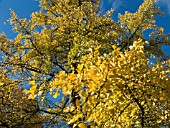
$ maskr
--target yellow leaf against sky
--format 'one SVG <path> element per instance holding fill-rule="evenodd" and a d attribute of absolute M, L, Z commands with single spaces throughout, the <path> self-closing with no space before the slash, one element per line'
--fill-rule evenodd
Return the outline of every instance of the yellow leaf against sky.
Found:
<path fill-rule="evenodd" d="M 34 80 L 29 82 L 31 86 L 32 85 L 35 85 L 35 81 Z"/>
<path fill-rule="evenodd" d="M 60 95 L 59 94 L 58 92 L 54 92 L 56 93 L 52 96 L 55 98 L 56 98 Z"/>

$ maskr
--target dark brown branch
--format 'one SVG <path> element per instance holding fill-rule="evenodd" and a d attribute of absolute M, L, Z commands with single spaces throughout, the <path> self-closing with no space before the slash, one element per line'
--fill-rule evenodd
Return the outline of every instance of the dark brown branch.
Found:
<path fill-rule="evenodd" d="M 142 113 L 141 120 L 141 124 L 142 128 L 144 127 L 144 109 L 142 105 L 140 104 L 138 99 L 137 98 L 133 98 L 134 102 L 136 102 Z"/>
<path fill-rule="evenodd" d="M 128 41 L 132 41 L 131 40 L 139 29 L 140 27 L 140 25 L 139 25 L 133 34 L 130 36 Z M 125 44 L 120 50 L 121 51 L 125 48 L 126 48 L 129 43 L 127 41 Z"/>
<path fill-rule="evenodd" d="M 117 124 L 118 119 L 123 113 L 130 105 L 132 102 L 129 102 L 125 107 L 123 110 L 121 110 L 116 121 Z"/>
<path fill-rule="evenodd" d="M 129 93 L 130 94 L 133 101 L 137 104 L 140 109 L 142 113 L 141 118 L 141 127 L 143 128 L 144 126 L 144 109 L 142 105 L 140 104 L 139 99 L 137 99 L 134 95 L 132 91 L 128 86 L 127 84 L 126 87 L 128 89 Z"/>
<path fill-rule="evenodd" d="M 43 112 L 48 114 L 57 115 L 55 116 L 59 115 L 59 113 L 47 111 L 47 110 L 40 109 L 37 111 Z"/>

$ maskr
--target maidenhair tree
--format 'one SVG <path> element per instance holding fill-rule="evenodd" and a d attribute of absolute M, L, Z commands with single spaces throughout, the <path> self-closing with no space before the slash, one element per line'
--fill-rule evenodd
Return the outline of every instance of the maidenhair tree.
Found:
<path fill-rule="evenodd" d="M 29 123 L 31 127 L 48 127 L 62 126 L 71 127 L 78 127 L 82 128 L 89 127 L 151 127 L 170 126 L 170 80 L 169 76 L 170 70 L 170 62 L 168 57 L 162 50 L 163 45 L 170 46 L 169 35 L 164 34 L 164 28 L 156 26 L 155 15 L 163 15 L 155 4 L 156 0 L 145 0 L 135 13 L 125 12 L 124 16 L 119 14 L 119 19 L 116 23 L 110 16 L 115 12 L 111 9 L 105 14 L 101 13 L 99 0 L 39 0 L 41 9 L 37 12 L 33 12 L 30 19 L 21 19 L 11 10 L 11 17 L 8 21 L 13 25 L 13 29 L 17 34 L 16 38 L 12 40 L 6 38 L 5 34 L 1 34 L 0 41 L 0 51 L 1 55 L 0 68 L 1 73 L 0 88 L 0 94 L 1 98 L 0 102 L 4 103 L 1 108 L 2 118 L 0 125 L 11 127 L 20 124 L 25 126 Z M 156 62 L 152 63 L 149 60 L 150 57 L 155 57 Z M 16 119 L 19 123 L 10 122 L 10 118 Z M 147 30 L 151 30 L 148 35 L 144 34 Z M 8 111 L 10 116 L 4 115 Z M 7 109 L 7 103 L 11 106 Z M 29 122 L 27 117 L 30 117 Z"/>

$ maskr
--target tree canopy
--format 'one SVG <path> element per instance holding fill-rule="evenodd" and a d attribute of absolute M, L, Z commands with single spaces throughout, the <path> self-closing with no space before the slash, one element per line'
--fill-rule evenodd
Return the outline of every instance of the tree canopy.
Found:
<path fill-rule="evenodd" d="M 105 14 L 101 14 L 100 4 L 100 0 L 39 0 L 41 9 L 37 12 L 33 12 L 30 19 L 25 19 L 19 18 L 15 12 L 11 9 L 11 17 L 9 21 L 17 35 L 15 39 L 8 39 L 3 32 L 0 36 L 0 126 L 9 128 L 14 127 L 78 127 L 82 128 L 91 127 L 142 127 L 153 127 L 170 126 L 170 63 L 169 56 L 163 52 L 162 46 L 170 46 L 169 34 L 164 34 L 164 28 L 158 27 L 155 23 L 155 16 L 163 14 L 155 4 L 156 0 L 144 0 L 135 13 L 125 12 L 125 15 L 118 14 L 119 21 L 115 21 L 110 17 L 114 14 L 114 10 L 110 10 Z M 149 57 L 154 57 L 156 61 L 151 63 Z M 148 30 L 150 30 L 148 34 L 144 34 Z"/>

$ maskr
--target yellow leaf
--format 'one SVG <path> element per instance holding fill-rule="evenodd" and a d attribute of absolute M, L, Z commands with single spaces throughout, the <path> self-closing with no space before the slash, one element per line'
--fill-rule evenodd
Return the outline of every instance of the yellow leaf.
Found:
<path fill-rule="evenodd" d="M 165 29 L 161 27 L 160 26 L 159 31 L 163 32 L 164 30 Z"/>
<path fill-rule="evenodd" d="M 28 90 L 24 89 L 23 90 L 22 92 L 26 94 L 28 93 Z"/>
<path fill-rule="evenodd" d="M 78 71 L 82 71 L 83 67 L 83 64 L 78 64 L 78 68 L 77 66 L 78 70 Z"/>
<path fill-rule="evenodd" d="M 116 45 L 112 45 L 112 47 L 114 50 L 118 47 Z"/>
<path fill-rule="evenodd" d="M 65 75 L 65 71 L 60 71 L 59 74 L 60 77 L 63 77 Z"/>
<path fill-rule="evenodd" d="M 71 89 L 72 85 L 71 83 L 67 83 L 67 86 L 66 84 L 67 89 Z"/>
<path fill-rule="evenodd" d="M 41 81 L 44 81 L 45 83 L 46 79 L 45 77 L 41 79 L 43 80 Z"/>
<path fill-rule="evenodd" d="M 0 82 L 0 86 L 1 86 L 5 83 Z"/>
<path fill-rule="evenodd" d="M 88 36 L 92 35 L 92 32 L 90 32 L 89 31 Z"/>
<path fill-rule="evenodd" d="M 30 81 L 30 83 L 29 81 L 30 85 L 35 85 L 35 81 Z"/>
<path fill-rule="evenodd" d="M 99 66 L 101 64 L 101 60 L 99 59 L 96 64 L 97 65 Z"/>
<path fill-rule="evenodd" d="M 78 126 L 80 127 L 78 128 L 86 128 L 88 126 L 84 123 L 80 123 Z"/>
<path fill-rule="evenodd" d="M 74 73 L 70 73 L 69 75 L 68 73 L 68 79 L 71 80 L 75 80 L 76 78 Z"/>
<path fill-rule="evenodd" d="M 101 120 L 98 121 L 96 120 L 97 125 L 100 126 L 101 124 Z"/>
<path fill-rule="evenodd" d="M 89 69 L 89 73 L 90 75 L 94 75 L 94 73 L 95 73 L 93 69 Z"/>
<path fill-rule="evenodd" d="M 161 102 L 163 100 L 165 99 L 162 97 L 160 97 Z"/>
<path fill-rule="evenodd" d="M 70 111 L 70 107 L 66 107 L 66 109 L 65 107 L 63 111 L 65 112 L 69 112 Z"/>
<path fill-rule="evenodd" d="M 30 94 L 28 98 L 29 99 L 34 99 L 35 97 L 35 95 L 31 94 Z"/>
<path fill-rule="evenodd" d="M 8 56 L 4 56 L 5 59 L 8 59 L 10 57 Z"/>
<path fill-rule="evenodd" d="M 58 93 L 57 92 L 52 96 L 55 98 L 59 97 L 58 96 Z"/>
<path fill-rule="evenodd" d="M 71 124 L 75 122 L 84 115 L 80 114 L 76 114 L 78 115 L 74 115 L 72 119 L 67 123 L 70 124 Z"/>

